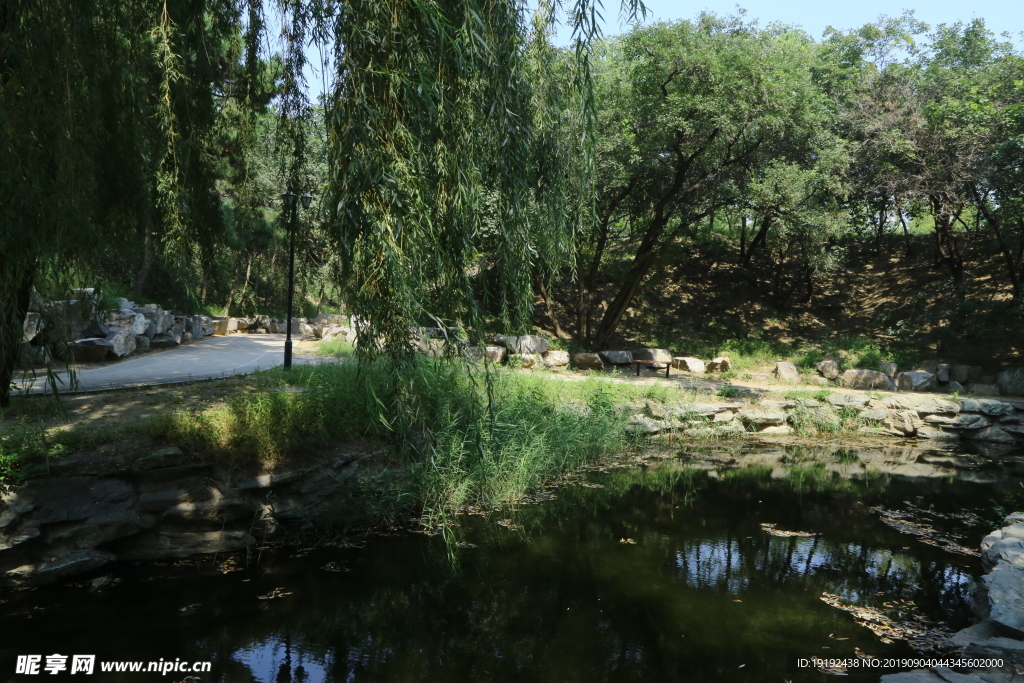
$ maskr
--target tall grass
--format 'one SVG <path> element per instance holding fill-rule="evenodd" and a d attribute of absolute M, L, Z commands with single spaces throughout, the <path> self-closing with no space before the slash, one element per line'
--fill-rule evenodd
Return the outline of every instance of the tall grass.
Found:
<path fill-rule="evenodd" d="M 503 370 L 491 370 L 490 394 L 480 371 L 469 371 L 460 361 L 418 359 L 400 375 L 385 359 L 359 366 L 353 363 L 330 364 L 261 373 L 249 393 L 233 398 L 224 407 L 164 414 L 155 420 L 154 432 L 198 453 L 236 467 L 270 467 L 288 456 L 314 454 L 337 443 L 367 437 L 390 444 L 395 456 L 406 463 L 404 483 L 392 489 L 392 512 L 418 507 L 427 523 L 443 527 L 455 511 L 469 504 L 492 508 L 513 503 L 545 479 L 627 446 L 626 420 L 606 382 L 567 383 Z"/>

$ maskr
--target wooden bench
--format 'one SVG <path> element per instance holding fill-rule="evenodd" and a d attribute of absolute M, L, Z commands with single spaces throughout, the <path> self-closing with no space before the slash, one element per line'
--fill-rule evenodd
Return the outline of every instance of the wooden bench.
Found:
<path fill-rule="evenodd" d="M 635 359 L 632 361 L 636 366 L 636 375 L 639 376 L 640 374 L 640 369 L 642 365 L 652 366 L 660 363 L 660 361 L 646 360 L 639 360 Z M 665 377 L 669 378 L 670 375 L 671 363 L 665 363 L 666 366 L 665 371 Z"/>

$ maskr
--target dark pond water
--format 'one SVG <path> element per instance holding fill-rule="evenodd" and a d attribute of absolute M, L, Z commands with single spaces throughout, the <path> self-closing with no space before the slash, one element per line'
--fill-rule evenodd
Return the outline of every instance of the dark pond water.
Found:
<path fill-rule="evenodd" d="M 913 600 L 925 616 L 946 621 L 954 629 L 971 623 L 970 599 L 980 560 L 946 552 L 887 527 L 872 508 L 906 509 L 907 504 L 940 512 L 985 507 L 999 489 L 1013 484 L 1014 457 L 994 461 L 908 450 L 843 451 L 769 448 L 747 453 L 713 453 L 713 474 L 703 452 L 696 471 L 687 457 L 649 460 L 646 464 L 587 474 L 585 481 L 603 488 L 573 485 L 556 489 L 554 499 L 491 518 L 468 516 L 460 530 L 461 541 L 476 545 L 459 550 L 453 565 L 441 537 L 404 532 L 368 540 L 364 547 L 271 553 L 231 562 L 127 566 L 115 575 L 119 582 L 101 591 L 69 586 L 0 594 L 0 681 L 52 679 L 11 675 L 15 654 L 96 654 L 98 660 L 210 660 L 213 668 L 202 681 L 279 683 L 361 681 L 821 681 L 821 672 L 790 670 L 786 654 L 850 655 L 856 648 L 877 656 L 913 654 L 905 643 L 886 643 L 819 598 L 824 591 L 865 607 L 899 599 Z M 185 674 L 97 674 L 91 680 L 182 680 Z M 985 530 L 951 524 L 966 546 L 976 547 Z M 812 537 L 778 537 L 763 532 L 760 523 L 775 523 L 779 529 L 818 533 Z M 874 673 L 844 680 L 878 680 Z M 508 518 L 513 528 L 495 523 Z"/>

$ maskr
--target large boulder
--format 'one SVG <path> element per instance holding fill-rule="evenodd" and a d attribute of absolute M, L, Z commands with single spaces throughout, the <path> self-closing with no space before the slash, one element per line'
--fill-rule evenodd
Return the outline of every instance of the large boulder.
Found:
<path fill-rule="evenodd" d="M 609 350 L 599 352 L 602 359 L 607 363 L 613 365 L 628 365 L 632 363 L 633 358 L 630 351 L 617 351 Z"/>
<path fill-rule="evenodd" d="M 106 359 L 111 347 L 111 343 L 107 339 L 94 337 L 77 340 L 73 342 L 69 345 L 73 359 L 78 362 L 98 362 Z"/>
<path fill-rule="evenodd" d="M 967 393 L 979 396 L 1000 396 L 1002 393 L 999 385 L 994 383 L 975 382 L 964 386 L 967 392 Z"/>
<path fill-rule="evenodd" d="M 914 436 L 919 428 L 923 426 L 923 422 L 915 410 L 889 410 L 886 418 L 883 422 L 886 429 L 892 434 L 900 436 Z"/>
<path fill-rule="evenodd" d="M 510 336 L 496 335 L 496 343 L 505 347 L 513 354 L 539 354 L 543 353 L 549 349 L 549 344 L 547 340 L 542 337 L 534 335 Z"/>
<path fill-rule="evenodd" d="M 509 354 L 508 361 L 510 365 L 525 368 L 533 368 L 541 362 L 541 355 L 533 353 L 526 353 L 524 354 Z"/>
<path fill-rule="evenodd" d="M 1016 396 L 1024 396 L 1024 367 L 1007 369 L 999 373 L 997 380 L 998 385 L 1002 394 Z"/>
<path fill-rule="evenodd" d="M 568 351 L 558 350 L 548 350 L 542 354 L 543 363 L 546 368 L 551 369 L 566 367 L 569 363 L 569 355 Z"/>
<path fill-rule="evenodd" d="M 981 375 L 982 369 L 980 366 L 960 365 L 952 365 L 950 369 L 950 380 L 965 384 L 976 381 Z"/>
<path fill-rule="evenodd" d="M 675 357 L 673 360 L 673 366 L 678 370 L 701 374 L 705 372 L 706 368 L 706 364 L 701 360 L 694 357 Z"/>
<path fill-rule="evenodd" d="M 892 379 L 894 379 L 898 373 L 898 368 L 896 363 L 883 361 L 878 364 L 878 369 Z"/>
<path fill-rule="evenodd" d="M 111 332 L 106 338 L 110 345 L 109 351 L 111 355 L 117 358 L 122 358 L 126 357 L 135 351 L 136 345 L 135 337 L 132 327 L 125 327 Z"/>
<path fill-rule="evenodd" d="M 599 353 L 585 352 L 577 353 L 572 356 L 572 363 L 577 369 L 586 370 L 602 370 L 606 367 L 604 362 Z"/>
<path fill-rule="evenodd" d="M 320 337 L 321 341 L 343 341 L 348 339 L 349 329 L 339 324 L 326 324 L 319 329 L 321 330 Z"/>
<path fill-rule="evenodd" d="M 767 407 L 751 406 L 740 410 L 738 414 L 739 418 L 746 424 L 758 429 L 770 426 L 777 426 L 784 425 L 787 420 L 787 414 L 783 409 Z"/>
<path fill-rule="evenodd" d="M 900 391 L 932 391 L 937 389 L 937 379 L 935 374 L 923 371 L 907 371 L 897 375 L 896 382 L 897 386 Z"/>
<path fill-rule="evenodd" d="M 716 357 L 706 365 L 706 373 L 720 372 L 718 373 L 730 371 L 732 367 L 730 358 L 725 356 L 720 357 Z"/>
<path fill-rule="evenodd" d="M 490 345 L 486 346 L 473 346 L 466 349 L 472 360 L 481 361 L 486 358 L 489 362 L 497 364 L 504 362 L 508 355 L 508 350 L 504 346 Z"/>
<path fill-rule="evenodd" d="M 963 438 L 968 440 L 1011 445 L 1016 443 L 1016 439 L 1007 431 L 997 426 L 991 426 L 980 430 L 965 432 Z"/>
<path fill-rule="evenodd" d="M 961 411 L 963 403 L 959 403 L 932 396 L 896 395 L 883 399 L 883 405 L 888 408 L 899 410 L 912 410 L 924 414 L 955 415 Z"/>
<path fill-rule="evenodd" d="M 894 391 L 896 386 L 890 378 L 880 371 L 860 369 L 848 369 L 839 378 L 839 385 L 849 388 L 864 390 L 875 390 Z"/>
<path fill-rule="evenodd" d="M 817 363 L 816 368 L 823 378 L 824 377 L 829 380 L 835 380 L 839 377 L 840 371 L 840 363 L 834 360 L 824 360 Z"/>
<path fill-rule="evenodd" d="M 800 379 L 800 374 L 796 367 L 792 362 L 780 361 L 775 364 L 774 374 L 779 381 L 786 382 L 798 382 Z"/>
<path fill-rule="evenodd" d="M 958 403 L 962 411 L 972 413 L 980 413 L 994 417 L 1006 417 L 1014 415 L 1015 409 L 1014 405 L 1011 403 L 993 399 L 981 398 L 983 399 L 960 399 Z"/>
<path fill-rule="evenodd" d="M 937 365 L 936 372 L 936 377 L 940 383 L 948 383 L 950 380 L 950 364 L 941 363 Z"/>
<path fill-rule="evenodd" d="M 43 324 L 42 315 L 37 312 L 28 312 L 23 323 L 23 341 L 27 343 L 33 340 L 43 328 Z"/>
<path fill-rule="evenodd" d="M 145 335 L 135 335 L 135 342 L 136 352 L 142 353 L 150 351 L 150 346 L 151 342 L 150 338 Z"/>

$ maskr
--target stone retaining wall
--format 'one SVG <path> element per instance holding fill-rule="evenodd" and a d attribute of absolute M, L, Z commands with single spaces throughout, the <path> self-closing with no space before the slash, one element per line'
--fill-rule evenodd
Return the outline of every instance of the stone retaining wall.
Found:
<path fill-rule="evenodd" d="M 664 432 L 709 429 L 722 433 L 756 432 L 767 435 L 789 435 L 797 433 L 793 426 L 801 421 L 829 421 L 840 411 L 851 411 L 862 420 L 864 433 L 946 441 L 968 440 L 1011 447 L 1024 442 L 1024 399 L 950 399 L 920 394 L 900 394 L 878 398 L 865 394 L 846 392 L 832 392 L 822 399 L 805 399 L 780 401 L 658 404 L 653 402 L 631 408 L 630 428 L 633 432 L 652 435 Z"/>
<path fill-rule="evenodd" d="M 147 470 L 116 475 L 103 474 L 36 480 L 0 497 L 0 586 L 41 585 L 91 571 L 117 561 L 162 559 L 241 550 L 256 542 L 277 535 L 314 529 L 317 524 L 330 526 L 353 512 L 351 499 L 343 493 L 346 482 L 358 469 L 362 456 L 355 452 L 342 453 L 319 465 L 271 475 L 240 478 L 206 464 L 187 463 L 177 447 L 154 454 Z M 90 458 L 91 471 L 116 469 L 116 462 Z"/>

